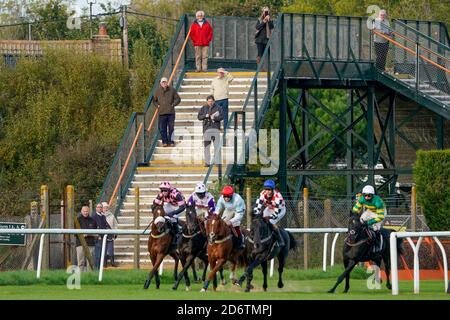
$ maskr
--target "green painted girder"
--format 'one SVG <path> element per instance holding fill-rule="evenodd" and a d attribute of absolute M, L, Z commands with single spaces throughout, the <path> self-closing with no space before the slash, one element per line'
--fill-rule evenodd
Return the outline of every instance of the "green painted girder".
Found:
<path fill-rule="evenodd" d="M 392 89 L 406 97 L 412 100 L 425 107 L 431 111 L 439 115 L 448 120 L 450 120 L 450 108 L 438 102 L 427 95 L 423 94 L 419 94 L 414 90 L 409 87 L 405 84 L 391 76 L 385 73 L 381 73 L 377 72 L 376 77 L 377 81 Z"/>

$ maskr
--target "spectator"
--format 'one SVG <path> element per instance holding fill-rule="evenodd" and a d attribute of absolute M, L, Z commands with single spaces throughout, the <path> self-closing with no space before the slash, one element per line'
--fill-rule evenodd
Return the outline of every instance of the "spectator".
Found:
<path fill-rule="evenodd" d="M 202 11 L 198 11 L 196 14 L 196 19 L 193 23 L 191 27 L 191 31 L 190 36 L 193 42 L 195 53 L 196 71 L 199 72 L 203 71 L 207 71 L 208 51 L 210 43 L 213 37 L 213 31 L 211 26 L 208 21 L 204 17 L 205 13 Z"/>
<path fill-rule="evenodd" d="M 159 129 L 161 136 L 163 147 L 173 147 L 175 144 L 173 140 L 174 125 L 175 117 L 175 106 L 179 104 L 181 100 L 177 92 L 173 87 L 168 84 L 168 78 L 162 77 L 160 81 L 160 85 L 155 91 L 153 102 L 159 111 Z"/>
<path fill-rule="evenodd" d="M 274 24 L 269 14 L 269 8 L 266 6 L 262 8 L 262 13 L 257 22 L 255 27 L 257 31 L 256 30 L 255 37 L 255 43 L 257 47 L 257 56 L 256 61 L 259 65 L 262 56 L 266 47 L 268 40 L 271 35 L 271 30 L 274 29 Z"/>
<path fill-rule="evenodd" d="M 228 120 L 228 109 L 229 103 L 228 99 L 229 91 L 229 83 L 233 81 L 233 76 L 223 68 L 220 68 L 217 70 L 218 76 L 212 80 L 211 85 L 210 93 L 216 100 L 216 104 L 222 108 L 224 120 L 224 128 L 228 127 L 227 126 Z"/>
<path fill-rule="evenodd" d="M 108 264 L 108 260 L 110 260 L 112 268 L 117 266 L 114 261 L 114 241 L 117 237 L 117 235 L 108 235 L 107 238 L 105 264 L 106 267 Z M 117 229 L 118 223 L 117 219 L 114 215 L 110 210 L 109 205 L 106 201 L 102 203 L 103 210 L 103 214 L 105 217 L 108 225 L 110 229 L 114 230 Z"/>
<path fill-rule="evenodd" d="M 211 95 L 207 97 L 207 104 L 203 106 L 200 110 L 198 114 L 198 120 L 203 121 L 204 158 L 205 162 L 205 166 L 210 166 L 210 146 L 212 140 L 214 143 L 214 163 L 217 163 L 218 153 L 218 148 L 220 144 L 220 123 L 223 119 L 223 115 L 222 110 L 215 102 L 214 97 Z"/>
<path fill-rule="evenodd" d="M 96 212 L 94 213 L 92 218 L 96 221 L 98 230 L 99 229 L 108 229 L 108 225 L 105 217 L 102 212 L 103 207 L 101 203 L 96 204 Z M 99 235 L 96 239 L 95 244 L 95 259 L 94 257 L 96 269 L 97 268 L 98 270 L 100 267 L 102 244 L 103 235 Z"/>
<path fill-rule="evenodd" d="M 385 69 L 386 61 L 389 47 L 389 43 L 387 39 L 379 35 L 374 34 L 374 44 L 376 56 L 376 68 L 382 71 L 386 70 Z M 372 21 L 373 25 L 373 30 L 374 30 L 384 35 L 389 36 L 393 33 L 390 30 L 390 26 L 389 22 L 386 18 L 386 10 L 383 9 L 379 11 L 379 16 Z"/>
<path fill-rule="evenodd" d="M 81 210 L 81 214 L 77 218 L 81 229 L 97 229 L 97 223 L 93 218 L 89 216 L 89 206 L 83 206 Z M 88 263 L 87 263 L 83 247 L 80 241 L 78 236 L 76 236 L 76 246 L 77 260 L 78 266 L 82 272 L 87 271 L 92 271 L 92 266 Z M 94 254 L 95 244 L 95 239 L 98 235 L 89 234 L 91 235 L 79 235 L 83 236 L 89 249 L 90 253 L 93 258 Z"/>

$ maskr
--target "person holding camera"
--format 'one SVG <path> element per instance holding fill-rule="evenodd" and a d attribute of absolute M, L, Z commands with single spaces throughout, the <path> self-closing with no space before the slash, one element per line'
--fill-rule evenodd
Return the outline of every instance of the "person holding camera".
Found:
<path fill-rule="evenodd" d="M 262 13 L 257 22 L 255 28 L 256 28 L 255 39 L 255 43 L 257 47 L 257 56 L 256 61 L 259 65 L 262 56 L 266 47 L 268 40 L 271 35 L 271 30 L 274 29 L 274 25 L 273 21 L 270 16 L 269 12 L 269 8 L 266 6 L 262 8 Z"/>
<path fill-rule="evenodd" d="M 203 106 L 200 110 L 198 114 L 198 120 L 203 121 L 203 132 L 204 150 L 204 154 L 205 166 L 207 167 L 211 165 L 210 160 L 210 147 L 211 141 L 214 142 L 214 159 L 218 158 L 217 157 L 217 153 L 220 143 L 219 145 L 221 139 L 220 134 L 220 123 L 223 119 L 223 113 L 222 108 L 215 103 L 214 96 L 210 95 L 207 98 L 207 104 Z"/>

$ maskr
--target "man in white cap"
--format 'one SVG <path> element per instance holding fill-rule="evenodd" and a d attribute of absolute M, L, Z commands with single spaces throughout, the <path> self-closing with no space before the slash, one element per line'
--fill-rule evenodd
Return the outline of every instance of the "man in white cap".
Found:
<path fill-rule="evenodd" d="M 224 130 L 227 126 L 228 120 L 228 110 L 229 102 L 228 98 L 229 94 L 229 85 L 233 80 L 233 76 L 223 68 L 217 69 L 218 76 L 214 78 L 211 83 L 210 93 L 214 98 L 217 105 L 222 108 L 223 115 L 224 119 Z"/>
<path fill-rule="evenodd" d="M 112 261 L 111 262 L 111 266 L 115 267 L 116 265 L 114 261 L 114 241 L 117 236 L 115 235 L 108 235 L 107 238 L 106 254 L 105 265 L 106 267 L 108 264 L 108 260 Z M 102 206 L 103 214 L 106 218 L 106 220 L 111 230 L 117 229 L 118 222 L 116 218 L 112 212 L 110 211 L 109 204 L 106 202 L 102 202 Z"/>
<path fill-rule="evenodd" d="M 177 92 L 168 82 L 167 78 L 162 77 L 160 81 L 160 85 L 155 91 L 153 101 L 154 105 L 158 108 L 159 116 L 159 130 L 161 135 L 162 143 L 162 147 L 173 147 L 175 144 L 173 140 L 174 125 L 175 117 L 175 108 L 181 101 L 181 100 Z"/>

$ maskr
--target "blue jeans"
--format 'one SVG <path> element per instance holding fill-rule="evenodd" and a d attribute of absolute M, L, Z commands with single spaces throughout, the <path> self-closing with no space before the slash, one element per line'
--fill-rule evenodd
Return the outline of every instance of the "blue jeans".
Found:
<path fill-rule="evenodd" d="M 173 140 L 172 142 L 172 137 L 174 130 L 174 128 L 175 114 L 167 114 L 165 115 L 160 115 L 159 118 L 159 129 L 161 136 L 163 145 L 164 144 L 170 144 L 175 142 Z"/>
<path fill-rule="evenodd" d="M 219 100 L 216 101 L 216 104 L 222 108 L 224 119 L 224 129 L 227 128 L 228 120 L 228 110 L 229 102 L 228 97 L 227 99 L 223 99 Z"/>
<path fill-rule="evenodd" d="M 98 270 L 100 267 L 101 254 L 102 246 L 102 240 L 100 240 L 96 239 L 95 246 L 94 256 L 94 260 L 95 268 Z"/>

